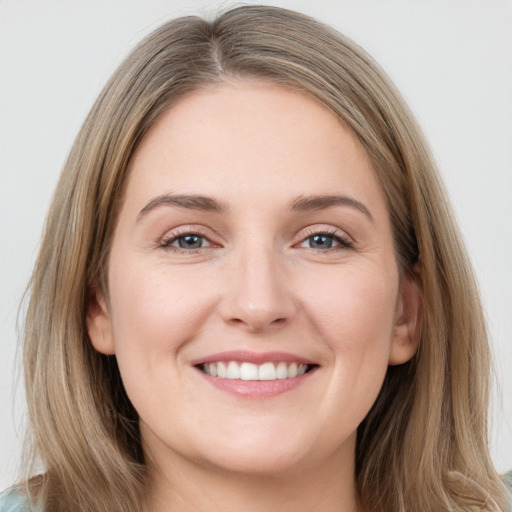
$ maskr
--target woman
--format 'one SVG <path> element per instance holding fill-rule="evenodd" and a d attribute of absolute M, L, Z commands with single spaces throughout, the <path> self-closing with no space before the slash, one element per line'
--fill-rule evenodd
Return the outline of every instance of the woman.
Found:
<path fill-rule="evenodd" d="M 48 511 L 153 510 L 320 510 L 327 511 L 506 510 L 508 497 L 488 455 L 486 432 L 489 355 L 482 313 L 472 275 L 423 137 L 401 98 L 374 62 L 349 40 L 307 17 L 282 9 L 252 6 L 230 10 L 210 23 L 193 17 L 175 20 L 158 29 L 136 48 L 106 85 L 75 142 L 54 197 L 33 278 L 25 334 L 26 389 L 33 439 L 32 463 L 41 462 L 45 471 L 3 498 Z"/>

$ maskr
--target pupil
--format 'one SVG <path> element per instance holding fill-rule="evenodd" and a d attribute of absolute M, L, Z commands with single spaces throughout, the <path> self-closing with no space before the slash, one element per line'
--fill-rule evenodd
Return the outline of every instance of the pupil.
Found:
<path fill-rule="evenodd" d="M 331 248 L 332 246 L 332 238 L 328 236 L 324 235 L 316 235 L 312 237 L 311 238 L 310 246 L 313 248 Z"/>
<path fill-rule="evenodd" d="M 198 235 L 186 235 L 184 236 L 179 238 L 178 243 L 181 249 L 182 248 L 200 248 L 202 245 L 202 239 L 203 238 Z"/>

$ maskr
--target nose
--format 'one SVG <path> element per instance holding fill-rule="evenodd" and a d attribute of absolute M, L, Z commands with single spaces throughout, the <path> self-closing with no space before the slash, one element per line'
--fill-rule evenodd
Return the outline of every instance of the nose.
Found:
<path fill-rule="evenodd" d="M 226 290 L 220 309 L 223 320 L 229 324 L 245 328 L 248 332 L 259 333 L 281 327 L 290 322 L 297 312 L 297 306 L 290 281 L 284 268 L 277 255 L 270 249 L 268 250 L 246 253 L 237 258 L 229 272 Z"/>

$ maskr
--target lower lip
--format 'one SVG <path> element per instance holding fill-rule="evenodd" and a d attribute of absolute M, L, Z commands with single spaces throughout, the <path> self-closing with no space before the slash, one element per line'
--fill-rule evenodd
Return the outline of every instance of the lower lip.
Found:
<path fill-rule="evenodd" d="M 297 388 L 307 381 L 315 372 L 317 368 L 313 368 L 312 370 L 300 376 L 292 378 L 263 381 L 248 381 L 237 379 L 231 379 L 214 377 L 203 372 L 199 369 L 197 369 L 206 381 L 218 389 L 240 396 L 252 398 L 263 398 L 275 396 L 288 392 Z"/>

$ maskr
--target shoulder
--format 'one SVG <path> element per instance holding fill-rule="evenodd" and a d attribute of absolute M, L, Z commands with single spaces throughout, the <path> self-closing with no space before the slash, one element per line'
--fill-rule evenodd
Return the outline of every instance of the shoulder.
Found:
<path fill-rule="evenodd" d="M 28 512 L 26 501 L 17 488 L 13 487 L 0 493 L 0 512 Z"/>
<path fill-rule="evenodd" d="M 512 492 L 512 471 L 510 471 L 503 476 L 503 480 L 508 490 Z"/>
<path fill-rule="evenodd" d="M 510 471 L 503 476 L 503 480 L 510 494 L 512 501 L 512 471 Z M 512 512 L 512 502 L 511 500 L 511 505 L 510 512 Z"/>

